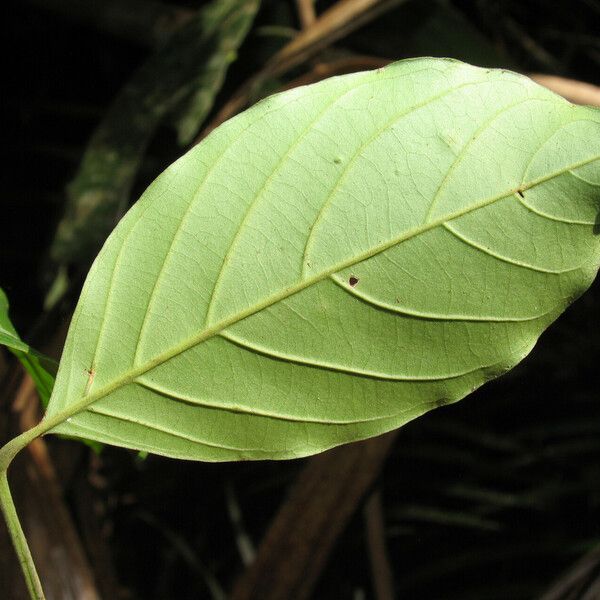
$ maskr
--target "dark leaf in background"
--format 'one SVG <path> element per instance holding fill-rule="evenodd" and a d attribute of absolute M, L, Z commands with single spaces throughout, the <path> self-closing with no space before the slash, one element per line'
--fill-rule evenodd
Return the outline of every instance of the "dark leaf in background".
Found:
<path fill-rule="evenodd" d="M 59 224 L 51 250 L 52 257 L 57 263 L 85 266 L 90 262 L 128 204 L 130 192 L 148 143 L 165 115 L 187 99 L 188 104 L 179 121 L 180 139 L 190 139 L 210 108 L 223 80 L 226 71 L 251 24 L 259 5 L 259 0 L 232 0 L 225 2 L 215 1 L 199 12 L 191 21 L 175 32 L 157 52 L 144 63 L 120 92 L 90 140 L 77 174 L 68 187 L 68 200 L 64 216 Z"/>

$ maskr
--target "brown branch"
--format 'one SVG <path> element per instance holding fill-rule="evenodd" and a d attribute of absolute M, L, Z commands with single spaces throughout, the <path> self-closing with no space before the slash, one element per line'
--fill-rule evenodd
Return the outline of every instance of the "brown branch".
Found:
<path fill-rule="evenodd" d="M 330 45 L 404 1 L 405 0 L 341 0 L 318 18 L 311 27 L 302 32 L 274 56 L 267 66 L 271 76 L 277 76 L 302 63 L 324 48 Z"/>
<path fill-rule="evenodd" d="M 377 477 L 396 436 L 396 431 L 383 436 L 337 448 L 311 458 L 294 483 L 288 497 L 273 520 L 259 548 L 255 561 L 238 580 L 230 600 L 304 600 L 310 597 L 315 584 L 334 546 L 336 540 L 343 531 L 365 495 Z"/>
<path fill-rule="evenodd" d="M 600 87 L 589 83 L 557 76 L 541 74 L 530 74 L 531 79 L 564 97 L 575 104 L 588 105 L 600 107 Z"/>
<path fill-rule="evenodd" d="M 297 11 L 301 27 L 305 29 L 309 27 L 314 23 L 316 19 L 316 15 L 314 5 L 314 0 L 296 0 Z"/>

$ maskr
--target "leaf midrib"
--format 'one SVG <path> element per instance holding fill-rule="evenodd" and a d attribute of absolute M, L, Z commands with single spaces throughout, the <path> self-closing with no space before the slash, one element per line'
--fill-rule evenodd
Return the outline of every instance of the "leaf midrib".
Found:
<path fill-rule="evenodd" d="M 45 420 L 49 430 L 74 415 L 117 390 L 135 381 L 138 377 L 167 362 L 173 358 L 213 337 L 229 327 L 307 288 L 320 282 L 334 274 L 383 252 L 388 249 L 437 227 L 516 194 L 530 189 L 572 170 L 600 160 L 600 154 L 566 166 L 556 171 L 509 190 L 474 203 L 469 206 L 404 232 L 404 233 L 343 261 L 321 272 L 300 281 L 294 285 L 282 289 L 260 302 L 226 318 L 175 345 L 135 368 L 130 369 L 112 382 L 74 403 Z"/>

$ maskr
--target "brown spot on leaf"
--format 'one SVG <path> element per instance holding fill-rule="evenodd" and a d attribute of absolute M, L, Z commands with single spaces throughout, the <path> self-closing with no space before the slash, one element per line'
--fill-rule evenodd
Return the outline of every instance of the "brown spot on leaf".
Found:
<path fill-rule="evenodd" d="M 350 287 L 354 287 L 358 284 L 359 280 L 358 278 L 354 276 L 350 276 L 348 282 L 350 286 Z"/>

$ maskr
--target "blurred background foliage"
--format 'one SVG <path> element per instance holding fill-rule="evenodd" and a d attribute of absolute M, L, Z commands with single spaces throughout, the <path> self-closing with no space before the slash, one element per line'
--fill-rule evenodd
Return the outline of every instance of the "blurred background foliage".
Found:
<path fill-rule="evenodd" d="M 151 180 L 216 122 L 269 93 L 328 75 L 378 66 L 386 61 L 420 55 L 449 56 L 480 65 L 562 76 L 598 84 L 600 77 L 600 2 L 596 0 L 411 0 L 384 2 L 327 1 L 311 2 L 287 0 L 217 0 L 210 2 L 139 0 L 30 0 L 10 3 L 3 25 L 13 83 L 4 85 L 2 241 L 0 284 L 10 297 L 13 322 L 29 343 L 47 345 L 67 323 L 91 260 L 117 220 Z M 533 354 L 517 369 L 454 406 L 439 409 L 401 429 L 375 486 L 380 494 L 393 597 L 421 599 L 539 599 L 564 570 L 600 544 L 600 404 L 598 394 L 600 287 L 598 283 L 543 336 Z M 99 455 L 72 441 L 51 440 L 52 458 L 102 597 L 153 599 L 224 598 L 245 566 L 305 461 L 213 465 L 184 463 L 105 447 Z M 359 508 L 337 543 L 312 592 L 313 598 L 389 600 L 377 589 L 368 542 L 370 522 Z M 575 594 L 546 598 L 600 598 L 597 570 Z M 4 357 L 5 371 L 15 366 Z M 323 16 L 338 15 L 332 24 Z"/>

